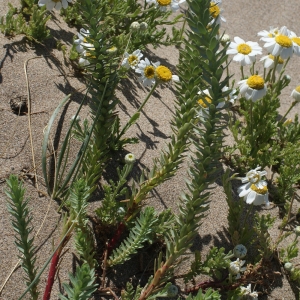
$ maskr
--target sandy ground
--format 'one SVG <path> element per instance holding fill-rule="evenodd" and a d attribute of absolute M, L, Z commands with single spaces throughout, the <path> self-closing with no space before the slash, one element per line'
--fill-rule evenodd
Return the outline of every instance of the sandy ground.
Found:
<path fill-rule="evenodd" d="M 11 57 L 7 57 L 1 70 L 0 93 L 0 217 L 0 281 L 1 285 L 18 260 L 16 247 L 14 245 L 14 235 L 6 208 L 5 179 L 11 173 L 19 174 L 32 170 L 32 158 L 28 127 L 28 119 L 26 115 L 18 116 L 12 113 L 9 103 L 12 98 L 27 97 L 27 91 L 23 63 L 28 62 L 27 73 L 31 95 L 30 99 L 32 108 L 31 124 L 33 139 L 33 145 L 39 178 L 39 189 L 45 190 L 40 166 L 43 131 L 54 109 L 67 94 L 72 93 L 72 102 L 63 111 L 57 123 L 57 132 L 56 141 L 62 139 L 71 117 L 75 112 L 83 95 L 84 83 L 82 79 L 75 77 L 72 68 L 66 65 L 62 54 L 49 42 L 48 46 L 54 56 L 48 56 L 49 52 L 41 46 L 32 47 L 19 42 L 23 37 L 17 37 L 10 40 L 0 34 L 0 59 L 4 56 L 6 49 L 2 46 L 11 44 Z M 245 40 L 258 41 L 257 32 L 272 26 L 285 26 L 299 34 L 299 9 L 298 0 L 290 1 L 269 0 L 237 1 L 224 0 L 223 6 L 226 22 L 222 26 L 231 37 L 238 36 Z M 136 155 L 138 163 L 137 169 L 142 170 L 152 165 L 152 160 L 166 144 L 171 134 L 169 123 L 174 111 L 174 89 L 167 87 L 158 88 L 145 107 L 138 124 L 130 129 L 128 134 L 139 138 L 141 143 L 125 148 Z M 39 265 L 43 264 L 52 251 L 52 242 L 56 243 L 59 236 L 58 224 L 60 216 L 57 212 L 57 204 L 46 197 L 40 197 L 31 180 L 25 177 L 26 196 L 30 198 L 30 206 L 33 218 L 32 223 L 36 234 L 46 214 L 46 219 L 36 241 Z M 227 207 L 219 178 L 214 187 L 209 214 L 199 230 L 199 235 L 194 244 L 192 251 L 200 250 L 204 255 L 213 244 L 231 250 L 227 230 Z M 146 203 L 160 210 L 167 208 L 177 210 L 177 200 L 183 188 L 187 169 L 183 167 L 174 178 L 155 189 Z M 130 89 L 125 92 L 121 85 L 117 92 L 122 104 L 119 108 L 120 117 L 127 120 L 147 94 L 147 90 L 136 84 L 134 78 L 129 85 Z M 283 275 L 274 283 L 270 282 L 271 291 L 269 295 L 260 296 L 259 299 L 297 299 L 296 288 L 290 285 Z M 19 267 L 8 281 L 0 297 L 5 300 L 17 299 L 25 288 L 22 271 Z M 148 56 L 170 67 L 175 73 L 178 60 L 178 51 L 175 47 L 168 48 L 162 47 L 155 50 L 149 47 Z M 290 86 L 282 93 L 281 112 L 285 112 L 291 101 L 290 94 L 293 88 L 299 84 L 299 76 L 300 58 L 294 57 L 286 70 L 292 79 Z M 51 299 L 57 299 L 61 283 L 67 280 L 68 273 L 74 269 L 75 261 L 71 244 L 69 250 L 63 257 Z M 55 22 L 48 22 L 52 34 L 57 38 L 61 38 L 67 46 L 71 45 L 76 30 L 68 28 L 59 17 Z M 39 287 L 41 294 L 44 290 L 47 271 L 42 275 Z M 0 8 L 0 17 L 6 13 L 8 0 L 4 0 Z M 112 285 L 122 288 L 122 280 L 116 276 Z M 231 63 L 231 72 L 238 74 L 239 68 L 237 64 Z M 269 211 L 273 216 L 278 216 L 278 209 L 272 207 Z M 89 112 L 85 106 L 82 113 L 83 119 Z M 299 105 L 290 114 L 299 113 Z M 276 229 L 270 234 L 275 238 L 278 233 Z M 100 201 L 94 201 L 92 207 L 96 208 Z M 263 207 L 260 213 L 267 213 Z M 95 299 L 101 299 L 96 294 Z M 15 0 L 11 4 L 19 3 Z M 184 271 L 185 264 L 180 271 Z M 229 136 L 228 143 L 232 142 Z M 130 265 L 126 264 L 125 269 Z"/>

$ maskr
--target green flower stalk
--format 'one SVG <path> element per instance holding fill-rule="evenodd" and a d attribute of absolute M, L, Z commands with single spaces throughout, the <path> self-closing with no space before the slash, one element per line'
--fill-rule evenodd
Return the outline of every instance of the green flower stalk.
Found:
<path fill-rule="evenodd" d="M 153 279 L 150 280 L 138 299 L 143 300 L 156 293 L 161 285 L 170 278 L 172 271 L 177 263 L 177 259 L 190 247 L 195 236 L 200 222 L 203 218 L 208 208 L 208 198 L 210 194 L 207 190 L 209 184 L 213 182 L 217 169 L 223 137 L 222 131 L 224 127 L 221 124 L 222 112 L 215 107 L 223 100 L 222 88 L 227 85 L 229 78 L 221 79 L 223 71 L 222 65 L 226 60 L 226 47 L 219 52 L 219 41 L 216 36 L 219 26 L 214 23 L 209 32 L 206 27 L 212 20 L 209 12 L 210 0 L 197 0 L 195 1 L 188 1 L 189 7 L 187 18 L 187 22 L 190 27 L 185 42 L 185 49 L 180 52 L 180 60 L 179 69 L 180 85 L 178 85 L 178 102 L 179 106 L 176 111 L 176 117 L 172 125 L 178 128 L 177 143 L 174 143 L 174 148 L 170 148 L 170 153 L 180 153 L 179 143 L 183 140 L 187 142 L 185 138 L 189 132 L 191 121 L 184 116 L 179 118 L 181 112 L 188 109 L 191 104 L 195 106 L 197 102 L 197 92 L 208 88 L 211 96 L 211 102 L 205 119 L 201 125 L 194 122 L 191 139 L 196 149 L 192 162 L 193 164 L 189 171 L 190 181 L 187 185 L 189 193 L 184 193 L 179 207 L 180 213 L 177 218 L 177 224 L 180 231 L 169 230 L 167 244 L 166 262 L 162 262 L 159 257 Z M 156 183 L 154 177 L 148 181 Z M 180 134 L 186 130 L 185 135 Z M 183 125 L 184 121 L 190 122 Z M 160 174 L 164 174 L 162 169 Z M 142 186 L 141 190 L 146 189 Z"/>
<path fill-rule="evenodd" d="M 7 183 L 9 190 L 6 190 L 6 194 L 10 200 L 9 199 L 8 206 L 8 210 L 12 217 L 12 224 L 15 231 L 17 235 L 15 236 L 16 240 L 15 243 L 21 253 L 20 258 L 22 262 L 22 266 L 26 274 L 26 283 L 28 287 L 36 277 L 37 271 L 34 265 L 36 260 L 35 251 L 35 247 L 33 246 L 34 238 L 30 238 L 30 233 L 31 235 L 33 228 L 29 226 L 32 219 L 29 213 L 28 204 L 28 200 L 24 200 L 24 196 L 25 190 L 21 182 L 19 182 L 17 176 L 11 175 L 7 181 Z M 38 284 L 38 280 L 30 287 L 30 293 L 33 300 L 37 300 L 39 294 L 37 288 Z"/>

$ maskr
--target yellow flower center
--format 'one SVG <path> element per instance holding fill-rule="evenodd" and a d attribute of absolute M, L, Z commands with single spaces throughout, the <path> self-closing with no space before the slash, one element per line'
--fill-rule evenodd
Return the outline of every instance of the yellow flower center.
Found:
<path fill-rule="evenodd" d="M 93 55 L 90 55 L 92 54 L 88 52 L 88 51 L 86 51 L 85 56 L 88 57 L 95 59 L 97 57 Z M 91 49 L 94 50 L 94 49 L 95 48 Z"/>
<path fill-rule="evenodd" d="M 207 96 L 207 97 L 204 98 L 204 100 L 205 98 L 206 104 L 201 97 L 198 101 L 198 104 L 204 108 L 207 108 L 207 105 L 206 103 L 213 103 L 212 102 L 211 98 Z"/>
<path fill-rule="evenodd" d="M 250 46 L 246 44 L 239 44 L 237 48 L 237 50 L 240 54 L 241 53 L 245 55 L 248 55 L 252 50 Z"/>
<path fill-rule="evenodd" d="M 133 66 L 137 64 L 138 62 L 138 57 L 135 55 L 130 55 L 128 58 L 128 63 Z"/>
<path fill-rule="evenodd" d="M 300 93 L 300 86 L 297 86 L 295 89 L 296 91 Z"/>
<path fill-rule="evenodd" d="M 166 6 L 170 5 L 171 1 L 172 0 L 157 0 L 158 4 L 161 6 Z"/>
<path fill-rule="evenodd" d="M 264 195 L 265 194 L 269 191 L 268 190 L 267 186 L 263 186 L 262 188 L 258 188 L 255 184 L 252 184 L 250 188 L 257 193 L 260 194 Z"/>
<path fill-rule="evenodd" d="M 155 69 L 154 67 L 150 65 L 150 66 L 145 67 L 144 72 L 145 77 L 149 78 L 147 79 L 152 79 L 154 77 L 155 73 Z"/>
<path fill-rule="evenodd" d="M 247 83 L 250 88 L 257 90 L 263 89 L 264 87 L 264 83 L 265 83 L 263 78 L 261 76 L 257 75 L 252 75 L 254 76 L 250 76 L 247 80 Z"/>
<path fill-rule="evenodd" d="M 300 37 L 293 37 L 292 40 L 294 42 L 299 46 L 300 46 Z"/>
<path fill-rule="evenodd" d="M 292 40 L 288 37 L 284 35 L 277 35 L 275 38 L 276 43 L 283 47 L 288 48 L 290 48 L 292 45 Z"/>
<path fill-rule="evenodd" d="M 164 66 L 158 66 L 155 71 L 157 78 L 162 81 L 167 82 L 171 80 L 172 78 L 172 74 L 169 68 L 168 68 Z"/>
<path fill-rule="evenodd" d="M 112 53 L 116 52 L 117 51 L 117 47 L 113 46 L 107 50 L 107 52 Z"/>
<path fill-rule="evenodd" d="M 210 5 L 209 11 L 211 15 L 213 18 L 217 18 L 219 15 L 220 14 L 220 10 L 218 6 L 215 2 L 211 2 Z"/>
<path fill-rule="evenodd" d="M 279 63 L 277 64 L 283 64 L 284 62 L 284 60 L 280 57 L 279 57 L 277 62 Z M 269 56 L 270 60 L 271 58 L 274 62 L 275 58 L 274 56 L 270 54 Z"/>

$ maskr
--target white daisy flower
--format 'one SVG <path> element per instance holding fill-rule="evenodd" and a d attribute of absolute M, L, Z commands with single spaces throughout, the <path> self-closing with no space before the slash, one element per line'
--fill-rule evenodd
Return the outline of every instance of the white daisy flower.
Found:
<path fill-rule="evenodd" d="M 146 57 L 145 60 L 141 60 L 135 69 L 135 72 L 141 74 L 141 77 L 138 78 L 139 81 L 143 83 L 144 86 L 150 86 L 154 84 L 155 82 L 155 72 L 156 68 L 160 65 L 160 62 L 158 62 L 151 64 L 151 63 Z"/>
<path fill-rule="evenodd" d="M 256 61 L 256 55 L 258 54 L 262 54 L 262 49 L 258 44 L 257 42 L 252 42 L 250 41 L 246 42 L 242 39 L 238 37 L 234 37 L 234 42 L 230 42 L 229 48 L 226 52 L 226 54 L 236 54 L 233 58 L 234 61 L 237 61 L 241 63 L 241 66 L 245 66 L 251 64 Z"/>
<path fill-rule="evenodd" d="M 300 102 L 300 86 L 298 86 L 292 91 L 291 96 L 296 100 L 294 101 Z"/>
<path fill-rule="evenodd" d="M 264 62 L 264 68 L 268 68 L 272 69 L 274 67 L 275 61 L 274 62 L 275 57 L 271 54 L 270 54 L 261 58 L 261 59 L 259 60 Z M 276 71 L 279 72 L 281 71 L 284 63 L 284 61 L 280 56 L 277 59 Z"/>
<path fill-rule="evenodd" d="M 291 31 L 289 36 L 291 39 L 293 43 L 293 49 L 294 53 L 298 56 L 300 56 L 300 37 L 299 37 L 292 31 Z"/>
<path fill-rule="evenodd" d="M 178 6 L 186 1 L 187 0 L 146 0 L 147 3 L 152 4 L 152 3 L 156 6 L 162 11 L 167 11 L 167 8 L 170 7 L 172 11 L 177 11 L 180 7 Z"/>
<path fill-rule="evenodd" d="M 81 53 L 82 57 L 80 57 L 78 64 L 83 67 L 85 67 L 89 65 L 90 65 L 90 60 L 89 62 L 88 58 L 96 58 L 96 57 L 91 55 L 88 51 L 85 50 Z M 91 50 L 95 50 L 95 48 L 90 48 Z"/>
<path fill-rule="evenodd" d="M 158 62 L 151 64 L 151 63 L 146 57 L 145 60 L 140 60 L 140 62 L 135 69 L 135 72 L 141 74 L 141 76 L 138 80 L 143 83 L 144 86 L 150 86 L 154 84 L 155 82 L 160 83 L 167 83 L 171 81 L 178 82 L 179 82 L 179 78 L 177 75 L 173 75 L 170 69 L 164 66 L 160 66 L 160 62 Z"/>
<path fill-rule="evenodd" d="M 124 58 L 122 63 L 122 67 L 123 66 L 128 69 L 130 68 L 135 69 L 143 55 L 139 49 L 137 50 L 136 50 L 131 54 L 125 53 Z"/>
<path fill-rule="evenodd" d="M 125 163 L 130 165 L 135 163 L 136 159 L 134 154 L 130 153 L 128 153 L 125 157 Z"/>
<path fill-rule="evenodd" d="M 246 79 L 239 82 L 237 83 L 240 84 L 240 91 L 241 95 L 245 97 L 247 100 L 251 100 L 250 99 L 254 102 L 260 99 L 266 95 L 267 91 L 267 87 L 264 80 L 261 76 L 257 75 L 253 75 Z"/>
<path fill-rule="evenodd" d="M 274 37 L 277 35 L 278 35 L 279 31 L 278 27 L 274 28 L 271 26 L 269 31 L 265 30 L 258 32 L 258 36 L 259 36 L 263 37 L 260 39 L 262 40 L 262 38 Z"/>
<path fill-rule="evenodd" d="M 229 270 L 232 275 L 236 275 L 236 279 L 239 279 L 241 277 L 240 272 L 244 272 L 247 268 L 245 267 L 241 267 L 244 265 L 245 261 L 246 260 L 240 260 L 238 257 L 237 260 L 233 262 L 230 263 Z"/>
<path fill-rule="evenodd" d="M 68 2 L 73 2 L 70 0 L 39 0 L 38 4 L 39 6 L 43 6 L 46 5 L 47 10 L 52 10 L 54 7 L 56 10 L 60 10 L 63 7 L 65 10 L 68 6 Z"/>
<path fill-rule="evenodd" d="M 211 96 L 208 89 L 204 89 L 206 90 L 200 91 L 199 90 L 198 95 L 202 95 L 200 99 L 197 101 L 199 105 L 198 114 L 197 114 L 199 119 L 203 122 L 208 118 L 209 114 L 209 107 L 208 107 L 212 102 Z"/>
<path fill-rule="evenodd" d="M 245 184 L 238 188 L 239 197 L 243 197 L 247 204 L 259 205 L 266 204 L 266 206 L 269 206 L 268 193 L 267 182 L 263 180 L 262 181 L 262 176 L 264 176 L 268 173 L 265 171 L 257 171 L 261 168 L 260 167 L 257 167 L 257 168 L 249 171 L 244 178 L 241 179 L 244 184 L 245 182 Z"/>
<path fill-rule="evenodd" d="M 260 39 L 267 43 L 265 43 L 264 47 L 266 48 L 268 52 L 274 56 L 281 56 L 282 59 L 286 59 L 292 56 L 293 54 L 293 42 L 291 38 L 289 36 L 291 32 L 288 30 L 286 26 L 283 26 L 278 32 L 278 34 L 272 37 L 263 37 Z"/>
<path fill-rule="evenodd" d="M 173 75 L 171 71 L 168 67 L 160 65 L 155 69 L 155 76 L 157 81 L 161 83 L 166 83 L 171 81 L 175 82 L 179 82 L 180 81 L 178 76 L 177 75 Z"/>
<path fill-rule="evenodd" d="M 207 25 L 212 25 L 215 21 L 217 25 L 221 23 L 221 21 L 226 22 L 226 20 L 221 14 L 223 10 L 220 8 L 221 4 L 221 1 L 215 0 L 217 1 L 212 1 L 210 2 L 210 6 L 209 10 L 210 14 L 214 20 Z"/>
<path fill-rule="evenodd" d="M 74 40 L 74 44 L 76 45 L 76 51 L 80 53 L 82 53 L 86 48 L 90 48 L 94 47 L 94 45 L 90 43 L 88 43 L 86 37 L 89 37 L 90 33 L 89 34 L 89 30 L 85 30 L 84 28 L 81 28 L 79 33 L 77 33 L 78 39 Z"/>

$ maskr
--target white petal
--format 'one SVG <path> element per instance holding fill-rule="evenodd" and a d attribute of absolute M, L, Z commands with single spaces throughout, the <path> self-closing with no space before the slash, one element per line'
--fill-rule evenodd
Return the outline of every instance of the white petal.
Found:
<path fill-rule="evenodd" d="M 234 41 L 238 44 L 243 44 L 246 42 L 244 40 L 238 37 L 234 37 Z"/>
<path fill-rule="evenodd" d="M 55 4 L 56 3 L 52 1 L 48 1 L 50 2 L 46 3 L 46 6 L 47 10 L 52 10 L 54 8 Z"/>
<path fill-rule="evenodd" d="M 247 205 L 248 204 L 252 204 L 252 201 L 253 203 L 255 199 L 257 194 L 255 191 L 251 190 L 247 196 L 245 196 L 246 200 Z"/>

